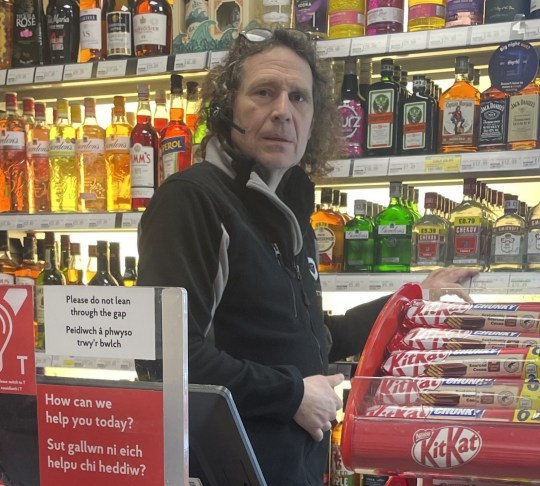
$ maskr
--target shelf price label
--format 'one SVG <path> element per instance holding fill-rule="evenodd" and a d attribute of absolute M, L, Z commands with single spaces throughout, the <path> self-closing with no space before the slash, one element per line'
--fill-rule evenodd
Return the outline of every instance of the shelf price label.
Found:
<path fill-rule="evenodd" d="M 133 228 L 137 228 L 143 212 L 125 212 L 127 213 L 122 213 L 121 218 L 121 228 L 126 229 Z"/>
<path fill-rule="evenodd" d="M 471 30 L 470 45 L 475 45 L 498 44 L 509 41 L 511 36 L 511 23 L 493 23 L 495 24 L 477 25 Z"/>
<path fill-rule="evenodd" d="M 7 85 L 33 84 L 34 80 L 35 67 L 30 68 L 25 68 L 9 69 L 7 76 Z"/>
<path fill-rule="evenodd" d="M 351 43 L 351 38 L 344 38 L 342 39 L 326 40 L 317 42 L 316 48 L 318 53 L 319 57 L 323 58 L 346 57 L 350 55 Z"/>
<path fill-rule="evenodd" d="M 62 227 L 66 229 L 85 229 L 87 225 L 85 216 L 76 213 L 71 214 L 66 214 L 63 218 Z"/>
<path fill-rule="evenodd" d="M 389 165 L 389 157 L 378 157 L 380 158 L 355 159 L 353 164 L 352 175 L 355 177 L 361 177 L 384 176 L 388 175 Z"/>
<path fill-rule="evenodd" d="M 123 77 L 126 75 L 127 65 L 127 60 L 111 60 L 107 61 L 99 61 L 98 65 L 96 77 L 99 78 L 108 78 Z"/>
<path fill-rule="evenodd" d="M 69 81 L 86 80 L 92 78 L 93 63 L 82 63 L 80 64 L 69 64 L 65 65 L 63 77 L 63 81 Z"/>
<path fill-rule="evenodd" d="M 403 276 L 375 275 L 367 277 L 368 286 L 367 290 L 371 291 L 392 292 L 398 289 L 403 283 Z"/>
<path fill-rule="evenodd" d="M 509 283 L 509 273 L 481 273 L 471 279 L 470 292 L 473 293 L 484 292 L 506 294 L 508 293 Z"/>
<path fill-rule="evenodd" d="M 63 77 L 64 69 L 64 65 L 58 65 L 56 66 L 40 66 L 36 67 L 35 76 L 35 83 L 53 83 L 62 81 Z"/>
<path fill-rule="evenodd" d="M 470 27 L 451 27 L 453 28 L 432 30 L 428 32 L 428 49 L 439 49 L 451 47 L 465 47 L 468 43 L 470 36 Z"/>
<path fill-rule="evenodd" d="M 424 170 L 424 156 L 405 156 L 403 157 L 391 157 L 389 161 L 388 175 L 397 175 L 422 174 Z"/>
<path fill-rule="evenodd" d="M 325 292 L 335 291 L 336 287 L 336 275 L 334 274 L 320 274 L 321 286 L 322 291 Z"/>
<path fill-rule="evenodd" d="M 7 72 L 7 70 L 0 70 L 0 85 L 2 85 L 2 86 L 6 84 Z"/>
<path fill-rule="evenodd" d="M 159 74 L 167 72 L 167 64 L 168 56 L 159 56 L 157 57 L 153 57 L 141 58 L 137 59 L 137 75 Z"/>
<path fill-rule="evenodd" d="M 115 223 L 116 215 L 113 213 L 98 213 L 94 214 L 90 214 L 87 220 L 88 228 L 93 229 L 111 229 L 115 228 Z"/>
<path fill-rule="evenodd" d="M 329 161 L 329 164 L 332 168 L 331 172 L 327 174 L 326 178 L 327 177 L 347 177 L 351 176 L 351 168 L 354 161 L 353 159 L 341 159 L 337 160 L 333 160 Z"/>
<path fill-rule="evenodd" d="M 35 228 L 37 223 L 37 222 L 34 215 L 18 215 L 16 221 L 16 229 L 23 230 L 30 230 Z"/>
<path fill-rule="evenodd" d="M 458 173 L 461 167 L 461 155 L 442 155 L 440 156 L 426 156 L 424 163 L 424 173 Z"/>
<path fill-rule="evenodd" d="M 489 155 L 479 152 L 480 153 L 463 154 L 461 160 L 461 172 L 480 171 L 484 170 L 488 170 L 490 162 Z"/>
<path fill-rule="evenodd" d="M 419 31 L 417 32 L 413 32 L 393 34 L 390 37 L 389 52 L 400 52 L 423 51 L 427 49 L 428 35 L 428 31 Z"/>
<path fill-rule="evenodd" d="M 208 65 L 209 69 L 212 69 L 219 65 L 223 64 L 225 59 L 228 54 L 228 51 L 212 51 L 210 54 L 209 59 L 209 63 Z"/>
<path fill-rule="evenodd" d="M 519 160 L 520 169 L 526 170 L 529 169 L 536 169 L 540 167 L 540 155 L 539 151 L 535 150 L 536 151 L 523 151 L 523 153 L 520 153 Z"/>
<path fill-rule="evenodd" d="M 371 54 L 380 54 L 388 52 L 389 35 L 386 34 L 372 36 L 358 37 L 353 38 L 351 42 L 350 55 L 355 56 Z"/>
<path fill-rule="evenodd" d="M 348 291 L 363 291 L 367 290 L 366 280 L 358 277 L 358 275 L 352 274 L 337 274 L 335 280 L 335 286 L 334 290 L 337 292 Z"/>
<path fill-rule="evenodd" d="M 521 293 L 527 293 L 538 294 L 540 287 L 540 274 L 530 273 L 521 273 L 517 272 L 514 274 L 510 274 L 509 281 L 509 288 L 513 291 L 517 291 Z"/>
<path fill-rule="evenodd" d="M 208 54 L 205 50 L 205 52 L 182 54 L 177 54 L 175 57 L 174 70 L 177 71 L 200 70 L 205 69 L 207 65 L 207 58 Z"/>
<path fill-rule="evenodd" d="M 523 27 L 524 32 L 523 33 L 523 40 L 533 40 L 537 39 L 540 35 L 540 19 L 530 19 L 523 21 L 516 23 L 518 28 Z M 518 29 L 513 28 L 517 31 Z"/>

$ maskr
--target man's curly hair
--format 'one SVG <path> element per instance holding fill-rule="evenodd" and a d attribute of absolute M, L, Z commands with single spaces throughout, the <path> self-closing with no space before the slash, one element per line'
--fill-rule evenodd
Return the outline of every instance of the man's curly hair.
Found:
<path fill-rule="evenodd" d="M 201 121 L 206 122 L 207 133 L 200 146 L 200 154 L 204 159 L 206 152 L 206 146 L 210 137 L 215 136 L 222 142 L 231 144 L 231 126 L 230 122 L 233 118 L 233 105 L 242 81 L 244 61 L 249 57 L 276 47 L 285 47 L 290 49 L 309 64 L 313 79 L 313 96 L 314 112 L 311 136 L 307 144 L 306 150 L 299 165 L 312 175 L 324 175 L 329 169 L 327 162 L 335 154 L 337 137 L 339 126 L 336 107 L 330 96 L 330 85 L 329 78 L 324 67 L 320 65 L 314 45 L 302 32 L 286 29 L 276 29 L 270 38 L 261 42 L 250 42 L 240 35 L 236 40 L 223 63 L 210 71 L 203 84 L 201 93 L 202 101 L 200 115 Z M 216 108 L 220 111 L 223 116 L 216 116 Z"/>

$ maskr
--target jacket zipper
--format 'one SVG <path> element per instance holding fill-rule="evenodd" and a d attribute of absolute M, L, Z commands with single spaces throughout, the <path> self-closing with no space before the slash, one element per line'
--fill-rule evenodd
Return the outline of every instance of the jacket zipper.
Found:
<path fill-rule="evenodd" d="M 283 262 L 282 258 L 281 253 L 277 244 L 278 243 L 273 243 L 272 246 L 277 260 L 279 264 L 286 272 L 290 276 L 291 272 L 287 269 Z M 292 300 L 293 304 L 294 316 L 296 319 L 298 316 L 298 312 L 296 302 L 296 298 L 293 285 L 290 278 L 288 280 L 291 292 Z"/>

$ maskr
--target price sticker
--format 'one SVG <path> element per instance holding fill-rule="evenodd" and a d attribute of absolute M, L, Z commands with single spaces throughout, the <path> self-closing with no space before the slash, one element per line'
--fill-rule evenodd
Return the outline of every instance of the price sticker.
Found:
<path fill-rule="evenodd" d="M 509 288 L 515 291 L 523 291 L 523 293 L 533 293 L 537 294 L 540 287 L 540 275 L 532 273 L 517 273 L 509 275 Z"/>
<path fill-rule="evenodd" d="M 353 177 L 361 177 L 384 176 L 388 175 L 389 165 L 389 157 L 377 157 L 379 158 L 357 159 L 354 160 L 353 169 Z"/>
<path fill-rule="evenodd" d="M 355 56 L 371 54 L 383 54 L 388 52 L 389 34 L 384 34 L 382 35 L 360 37 L 356 37 L 352 39 L 351 44 L 350 55 Z"/>
<path fill-rule="evenodd" d="M 62 81 L 63 77 L 64 67 L 63 65 L 58 65 L 56 66 L 40 66 L 36 67 L 35 76 L 35 83 L 53 83 Z"/>
<path fill-rule="evenodd" d="M 468 45 L 468 40 L 470 37 L 470 27 L 452 27 L 454 28 L 432 30 L 428 32 L 428 49 L 438 49 L 452 47 L 464 47 Z"/>
<path fill-rule="evenodd" d="M 391 34 L 389 48 L 390 52 L 403 52 L 422 51 L 426 50 L 428 41 L 428 31 L 417 31 L 419 32 L 414 32 Z"/>
<path fill-rule="evenodd" d="M 424 173 L 458 173 L 461 167 L 461 155 L 444 155 L 440 156 L 426 156 L 424 163 Z"/>
<path fill-rule="evenodd" d="M 504 294 L 508 293 L 509 281 L 509 273 L 481 273 L 471 279 L 470 293 L 481 291 L 487 293 L 499 293 Z"/>
<path fill-rule="evenodd" d="M 87 80 L 92 78 L 93 63 L 82 63 L 80 64 L 69 64 L 65 65 L 64 69 L 63 80 L 68 81 Z"/>
<path fill-rule="evenodd" d="M 8 229 L 6 230 L 12 229 L 15 227 L 16 221 L 13 217 L 14 216 L 6 215 L 0 215 L 0 229 Z"/>
<path fill-rule="evenodd" d="M 321 286 L 322 290 L 326 292 L 331 292 L 336 290 L 336 275 L 334 274 L 320 274 Z"/>
<path fill-rule="evenodd" d="M 212 69 L 219 65 L 223 65 L 224 61 L 228 54 L 228 51 L 212 51 L 210 54 L 209 64 L 209 68 Z"/>
<path fill-rule="evenodd" d="M 424 157 L 420 156 L 406 156 L 402 157 L 391 157 L 389 162 L 388 175 L 397 175 L 422 174 L 424 170 Z"/>
<path fill-rule="evenodd" d="M 121 228 L 129 229 L 130 228 L 137 228 L 142 215 L 142 212 L 125 212 L 127 213 L 122 213 L 121 218 Z"/>
<path fill-rule="evenodd" d="M 17 217 L 16 224 L 16 228 L 20 230 L 30 230 L 36 227 L 37 221 L 36 223 L 35 216 L 31 215 L 18 215 Z"/>
<path fill-rule="evenodd" d="M 474 26 L 471 30 L 470 45 L 476 45 L 497 44 L 509 41 L 511 36 L 511 23 L 492 23 L 494 24 L 478 25 Z"/>
<path fill-rule="evenodd" d="M 34 80 L 35 67 L 30 68 L 25 68 L 9 69 L 7 76 L 7 85 L 33 84 Z"/>
<path fill-rule="evenodd" d="M 207 60 L 208 52 L 198 52 L 200 53 L 178 54 L 175 56 L 174 71 L 200 70 L 205 69 L 207 65 Z"/>
<path fill-rule="evenodd" d="M 344 38 L 342 39 L 326 40 L 322 41 L 318 41 L 316 47 L 319 57 L 324 58 L 346 57 L 350 55 L 351 43 L 351 38 Z"/>
<path fill-rule="evenodd" d="M 540 152 L 536 150 L 532 151 L 522 151 L 525 152 L 521 154 L 521 168 L 525 170 L 529 169 L 533 169 L 540 168 Z"/>
<path fill-rule="evenodd" d="M 337 292 L 344 291 L 359 291 L 366 290 L 365 282 L 363 278 L 359 278 L 358 275 L 352 274 L 336 274 L 335 289 Z"/>
<path fill-rule="evenodd" d="M 99 61 L 98 65 L 96 77 L 99 78 L 108 78 L 123 77 L 126 75 L 127 65 L 127 60 L 113 60 L 109 61 Z"/>
<path fill-rule="evenodd" d="M 85 229 L 87 224 L 85 216 L 74 213 L 75 214 L 66 214 L 64 217 L 64 222 L 63 224 L 66 229 Z"/>
<path fill-rule="evenodd" d="M 97 213 L 95 214 L 88 215 L 88 227 L 96 229 L 115 229 L 115 223 L 116 215 L 113 213 Z"/>
<path fill-rule="evenodd" d="M 484 153 L 473 153 L 471 154 L 463 154 L 461 157 L 461 171 L 464 172 L 488 170 L 490 161 L 489 156 Z"/>
<path fill-rule="evenodd" d="M 368 284 L 368 289 L 366 290 L 372 291 L 391 292 L 396 290 L 402 285 L 403 281 L 403 276 L 399 275 L 392 276 L 384 275 L 377 275 L 375 276 L 370 276 L 367 278 Z"/>
<path fill-rule="evenodd" d="M 517 27 L 522 27 L 523 32 L 518 32 L 523 34 L 523 40 L 537 40 L 540 36 L 540 19 L 529 19 L 521 22 L 516 22 Z"/>
<path fill-rule="evenodd" d="M 136 71 L 137 75 L 159 74 L 167 72 L 167 64 L 168 56 L 161 56 L 155 57 L 141 58 L 137 59 L 137 69 Z"/>
<path fill-rule="evenodd" d="M 6 84 L 7 72 L 7 70 L 0 70 L 0 85 L 2 85 L 2 86 Z"/>

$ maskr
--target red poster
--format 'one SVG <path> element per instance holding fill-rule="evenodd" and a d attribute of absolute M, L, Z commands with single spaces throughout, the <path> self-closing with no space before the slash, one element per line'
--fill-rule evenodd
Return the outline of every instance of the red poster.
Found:
<path fill-rule="evenodd" d="M 37 385 L 40 475 L 40 486 L 54 486 L 65 484 L 115 486 L 119 484 L 160 486 L 164 484 L 164 457 L 163 404 L 162 392 L 144 390 L 53 385 Z"/>
<path fill-rule="evenodd" d="M 28 395 L 35 395 L 36 390 L 33 317 L 33 293 L 31 287 L 0 286 L 0 393 Z"/>

